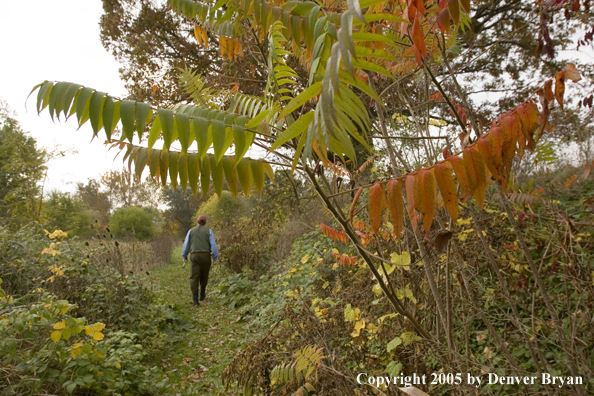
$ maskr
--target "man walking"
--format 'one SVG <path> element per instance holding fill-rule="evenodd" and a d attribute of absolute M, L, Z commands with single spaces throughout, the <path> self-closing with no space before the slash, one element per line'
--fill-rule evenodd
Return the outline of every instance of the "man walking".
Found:
<path fill-rule="evenodd" d="M 213 231 L 205 226 L 206 222 L 206 217 L 202 214 L 198 219 L 198 225 L 190 230 L 187 234 L 183 245 L 182 254 L 185 264 L 188 258 L 188 254 L 190 254 L 191 264 L 191 289 L 193 297 L 193 306 L 200 306 L 199 300 L 202 301 L 207 297 L 205 292 L 208 281 L 208 277 L 211 265 L 211 252 L 214 262 L 218 257 L 218 248 L 215 241 Z M 200 287 L 200 297 L 198 294 Z"/>

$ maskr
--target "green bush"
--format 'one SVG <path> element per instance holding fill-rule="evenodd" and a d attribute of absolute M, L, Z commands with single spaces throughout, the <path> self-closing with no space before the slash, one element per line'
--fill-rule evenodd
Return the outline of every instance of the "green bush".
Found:
<path fill-rule="evenodd" d="M 40 290 L 50 292 L 62 299 L 76 305 L 72 314 L 94 322 L 99 321 L 105 323 L 110 331 L 123 331 L 137 334 L 149 355 L 159 352 L 172 341 L 176 340 L 176 334 L 180 329 L 189 326 L 189 321 L 178 314 L 171 305 L 159 303 L 150 289 L 150 276 L 129 276 L 108 265 L 103 264 L 93 265 L 92 258 L 102 253 L 103 247 L 86 247 L 80 242 L 72 242 L 59 231 L 46 235 L 39 226 L 31 226 L 13 234 L 0 231 L 0 249 L 4 253 L 0 258 L 0 278 L 4 279 L 6 292 L 20 303 L 26 303 L 37 298 L 30 292 Z"/>
<path fill-rule="evenodd" d="M 64 395 L 73 393 L 103 395 L 131 395 L 156 394 L 165 384 L 162 373 L 156 368 L 147 368 L 144 363 L 146 353 L 141 345 L 136 342 L 137 336 L 130 332 L 114 331 L 104 334 L 104 330 L 110 330 L 102 323 L 92 323 L 83 318 L 70 316 L 76 306 L 45 292 L 29 296 L 40 300 L 35 303 L 17 306 L 13 305 L 13 298 L 4 294 L 0 287 L 0 364 L 3 370 L 0 379 L 0 395 L 18 395 L 49 394 Z"/>
<path fill-rule="evenodd" d="M 109 221 L 109 225 L 116 238 L 123 239 L 130 239 L 135 238 L 139 240 L 149 240 L 153 238 L 157 231 L 157 222 L 158 217 L 153 211 L 148 208 L 132 207 L 124 207 L 115 210 L 111 216 Z"/>

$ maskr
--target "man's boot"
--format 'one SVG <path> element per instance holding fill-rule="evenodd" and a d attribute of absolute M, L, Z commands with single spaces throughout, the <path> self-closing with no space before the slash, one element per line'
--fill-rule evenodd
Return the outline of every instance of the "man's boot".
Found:
<path fill-rule="evenodd" d="M 200 305 L 198 297 L 198 294 L 193 294 L 193 304 L 194 306 L 198 306 Z"/>
<path fill-rule="evenodd" d="M 205 291 L 202 291 L 200 297 L 200 301 L 201 301 L 205 300 L 206 296 L 206 295 Z"/>

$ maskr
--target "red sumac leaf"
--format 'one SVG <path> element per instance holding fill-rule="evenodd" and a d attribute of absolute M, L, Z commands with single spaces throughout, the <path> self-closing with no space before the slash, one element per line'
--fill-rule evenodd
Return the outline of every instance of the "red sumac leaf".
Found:
<path fill-rule="evenodd" d="M 423 215 L 423 224 L 425 232 L 429 233 L 434 216 L 435 207 L 436 189 L 435 177 L 432 169 L 421 169 L 416 177 L 417 183 L 417 197 L 418 205 Z"/>
<path fill-rule="evenodd" d="M 414 209 L 415 205 L 416 188 L 415 177 L 409 174 L 405 180 L 405 189 L 407 197 L 407 206 L 409 217 L 411 221 L 414 230 L 416 231 L 418 225 L 417 222 L 418 220 Z"/>
<path fill-rule="evenodd" d="M 466 167 L 465 163 L 463 159 L 457 156 L 450 156 L 447 161 L 452 167 L 456 175 L 457 181 L 461 188 L 462 192 L 462 201 L 465 202 L 472 197 L 472 192 Z"/>
<path fill-rule="evenodd" d="M 448 3 L 448 8 L 450 15 L 452 18 L 456 26 L 460 25 L 459 24 L 460 11 L 459 2 L 458 0 L 449 0 Z"/>
<path fill-rule="evenodd" d="M 420 53 L 423 57 L 427 57 L 428 53 L 424 38 L 423 32 L 420 26 L 419 16 L 418 13 L 415 17 L 412 29 L 412 39 Z"/>
<path fill-rule="evenodd" d="M 357 202 L 363 190 L 363 187 L 360 187 L 357 191 L 352 201 L 349 213 L 349 220 L 352 224 L 353 218 L 353 217 Z"/>
<path fill-rule="evenodd" d="M 536 143 L 533 137 L 538 125 L 538 115 L 539 113 L 536 104 L 530 102 L 526 102 L 516 108 L 517 113 L 522 125 L 522 131 L 524 135 L 527 142 L 526 148 L 531 152 L 535 149 Z"/>
<path fill-rule="evenodd" d="M 434 166 L 434 175 L 446 208 L 453 221 L 457 220 L 458 212 L 458 199 L 456 189 L 450 164 L 446 162 L 447 163 L 439 163 Z"/>
<path fill-rule="evenodd" d="M 393 179 L 388 182 L 387 187 L 388 207 L 391 215 L 391 219 L 393 224 L 395 233 L 397 238 L 400 238 L 402 235 L 402 231 L 404 223 L 404 205 L 402 193 L 402 189 L 400 181 L 395 179 Z"/>
<path fill-rule="evenodd" d="M 482 156 L 486 166 L 489 171 L 494 178 L 499 180 L 501 178 L 494 159 L 493 149 L 493 145 L 492 140 L 488 137 L 482 136 L 484 137 L 479 138 L 476 144 L 476 147 Z"/>
<path fill-rule="evenodd" d="M 487 183 L 487 177 L 485 164 L 481 155 L 473 146 L 463 151 L 463 156 L 469 178 L 469 180 L 473 194 L 481 210 L 482 210 L 486 193 Z"/>
<path fill-rule="evenodd" d="M 382 212 L 385 205 L 385 195 L 383 183 L 377 182 L 370 188 L 369 195 L 368 210 L 372 228 L 377 235 L 381 222 Z"/>
<path fill-rule="evenodd" d="M 439 12 L 438 17 L 438 23 L 439 27 L 444 34 L 449 35 L 450 31 L 450 17 L 449 10 L 446 8 Z"/>

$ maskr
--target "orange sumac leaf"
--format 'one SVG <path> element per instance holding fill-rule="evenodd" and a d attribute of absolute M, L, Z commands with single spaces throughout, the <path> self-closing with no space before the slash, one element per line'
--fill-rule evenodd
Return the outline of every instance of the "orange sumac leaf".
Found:
<path fill-rule="evenodd" d="M 568 189 L 570 185 L 574 183 L 577 179 L 577 175 L 574 174 L 570 179 L 565 182 L 565 189 Z"/>
<path fill-rule="evenodd" d="M 420 26 L 419 16 L 418 13 L 415 17 L 412 29 L 412 39 L 420 53 L 423 57 L 427 57 L 428 53 L 424 38 L 423 32 Z"/>
<path fill-rule="evenodd" d="M 368 206 L 369 216 L 371 224 L 373 231 L 377 234 L 379 230 L 381 223 L 382 212 L 385 205 L 385 195 L 383 183 L 376 183 L 370 188 L 369 195 L 369 201 Z"/>
<path fill-rule="evenodd" d="M 538 125 L 538 115 L 539 113 L 536 104 L 530 102 L 526 102 L 516 108 L 516 111 L 520 120 L 522 124 L 522 131 L 524 135 L 527 142 L 526 148 L 531 152 L 535 149 L 536 143 L 533 137 L 535 132 Z"/>
<path fill-rule="evenodd" d="M 461 188 L 462 192 L 462 201 L 465 202 L 471 198 L 472 194 L 471 185 L 470 187 L 468 172 L 467 174 L 466 166 L 462 158 L 455 156 L 450 156 L 447 161 L 452 167 L 456 175 L 457 181 Z"/>
<path fill-rule="evenodd" d="M 469 14 L 471 10 L 470 8 L 471 6 L 471 1 L 469 0 L 460 0 L 460 4 L 467 14 Z"/>
<path fill-rule="evenodd" d="M 505 179 L 508 176 L 513 164 L 513 159 L 516 153 L 516 149 L 517 137 L 511 128 L 507 130 L 504 130 L 505 137 L 505 141 L 502 147 L 502 161 L 503 175 Z"/>
<path fill-rule="evenodd" d="M 402 232 L 404 221 L 404 204 L 403 200 L 401 182 L 395 179 L 391 179 L 387 185 L 387 189 L 388 207 L 391 215 L 391 219 L 393 224 L 395 233 L 397 238 L 400 238 L 402 236 Z"/>
<path fill-rule="evenodd" d="M 407 203 L 408 213 L 414 230 L 416 231 L 417 227 L 417 218 L 414 207 L 415 205 L 416 188 L 415 177 L 409 174 L 405 180 L 405 189 L 407 197 Z"/>
<path fill-rule="evenodd" d="M 349 213 L 349 220 L 352 224 L 353 218 L 353 217 L 357 202 L 363 190 L 363 187 L 360 187 L 357 191 L 352 201 Z"/>
<path fill-rule="evenodd" d="M 332 228 L 322 223 L 319 223 L 319 227 L 322 234 L 334 240 L 346 243 L 347 240 L 346 235 L 343 231 L 339 231 Z"/>
<path fill-rule="evenodd" d="M 425 4 L 424 6 L 423 0 L 413 0 L 414 4 L 415 2 L 415 7 L 420 14 L 424 16 L 426 15 L 425 8 Z"/>
<path fill-rule="evenodd" d="M 518 144 L 517 154 L 520 159 L 523 157 L 524 151 L 526 144 L 526 140 L 525 136 L 522 131 L 522 124 L 517 116 L 510 115 L 503 118 L 502 122 L 504 130 L 506 130 L 508 134 L 514 136 Z"/>
<path fill-rule="evenodd" d="M 560 106 L 562 111 L 564 110 L 563 107 L 563 103 L 565 88 L 565 73 L 566 72 L 563 71 L 556 73 L 555 78 L 556 81 L 555 86 L 555 97 Z"/>
<path fill-rule="evenodd" d="M 492 140 L 488 136 L 484 136 L 479 138 L 476 144 L 476 147 L 482 156 L 486 166 L 489 171 L 496 179 L 500 179 L 499 171 L 498 171 L 495 158 L 499 158 L 499 153 L 494 153 Z"/>
<path fill-rule="evenodd" d="M 481 210 L 482 210 L 486 193 L 487 183 L 487 179 L 486 168 L 482 157 L 480 153 L 471 146 L 463 151 L 463 156 L 469 178 L 469 180 L 473 194 Z"/>
<path fill-rule="evenodd" d="M 453 221 L 457 220 L 458 210 L 458 198 L 451 168 L 447 162 L 445 163 L 439 163 L 434 166 L 434 175 L 446 208 Z"/>
<path fill-rule="evenodd" d="M 450 31 L 450 17 L 449 10 L 446 8 L 439 12 L 438 17 L 438 24 L 440 29 L 444 34 L 449 35 Z"/>
<path fill-rule="evenodd" d="M 459 2 L 458 0 L 449 0 L 448 3 L 448 8 L 450 15 L 452 18 L 456 26 L 460 25 L 459 24 L 460 11 Z"/>
<path fill-rule="evenodd" d="M 416 177 L 417 183 L 417 199 L 418 205 L 423 215 L 423 224 L 425 232 L 428 233 L 430 229 L 433 220 L 435 208 L 436 184 L 434 175 L 432 169 L 421 169 Z"/>

